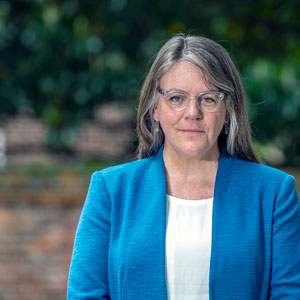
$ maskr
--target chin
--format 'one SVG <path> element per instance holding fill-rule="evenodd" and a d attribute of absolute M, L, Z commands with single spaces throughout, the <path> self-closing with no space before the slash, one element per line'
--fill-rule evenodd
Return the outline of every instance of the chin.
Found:
<path fill-rule="evenodd" d="M 205 151 L 204 149 L 195 147 L 196 148 L 190 147 L 187 148 L 183 149 L 182 148 L 181 153 L 184 155 L 192 157 L 201 157 Z"/>
<path fill-rule="evenodd" d="M 204 146 L 200 147 L 199 145 L 186 145 L 181 151 L 183 155 L 193 158 L 199 158 L 208 159 L 216 157 L 216 152 L 218 149 L 216 150 L 215 147 L 206 147 Z"/>

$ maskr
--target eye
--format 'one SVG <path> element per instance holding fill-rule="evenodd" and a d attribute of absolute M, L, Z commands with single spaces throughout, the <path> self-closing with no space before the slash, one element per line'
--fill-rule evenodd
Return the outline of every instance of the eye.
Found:
<path fill-rule="evenodd" d="M 169 101 L 175 103 L 179 103 L 184 101 L 183 97 L 178 95 L 174 95 L 176 96 L 172 96 L 168 98 Z"/>
<path fill-rule="evenodd" d="M 186 95 L 179 93 L 172 93 L 168 95 L 168 100 L 171 104 L 175 104 L 176 105 L 184 103 L 186 100 Z"/>
<path fill-rule="evenodd" d="M 207 105 L 215 105 L 217 102 L 217 96 L 215 95 L 205 95 L 201 97 L 200 100 L 202 104 Z"/>
<path fill-rule="evenodd" d="M 203 98 L 202 97 L 202 102 L 209 103 L 213 103 L 216 101 L 214 99 L 207 97 Z"/>

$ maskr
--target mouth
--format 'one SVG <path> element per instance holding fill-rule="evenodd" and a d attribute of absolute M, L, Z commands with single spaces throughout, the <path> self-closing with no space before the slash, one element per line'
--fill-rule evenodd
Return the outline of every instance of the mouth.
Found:
<path fill-rule="evenodd" d="M 179 129 L 180 131 L 195 132 L 204 132 L 204 130 L 200 129 Z"/>
<path fill-rule="evenodd" d="M 204 133 L 204 130 L 196 129 L 181 129 L 178 131 L 180 131 L 187 134 L 197 134 Z"/>

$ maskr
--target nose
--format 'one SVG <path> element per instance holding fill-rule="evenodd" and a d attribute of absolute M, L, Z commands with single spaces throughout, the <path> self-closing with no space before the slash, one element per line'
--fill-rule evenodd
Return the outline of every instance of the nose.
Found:
<path fill-rule="evenodd" d="M 194 97 L 191 97 L 191 98 L 188 103 L 186 108 L 185 111 L 184 117 L 187 119 L 202 119 L 203 117 L 203 112 L 198 108 L 197 101 Z"/>

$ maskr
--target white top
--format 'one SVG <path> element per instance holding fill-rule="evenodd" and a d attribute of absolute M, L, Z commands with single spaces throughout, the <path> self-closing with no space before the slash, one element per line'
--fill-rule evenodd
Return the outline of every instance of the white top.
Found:
<path fill-rule="evenodd" d="M 186 200 L 167 195 L 167 220 L 166 243 L 166 277 L 168 297 L 169 300 L 209 300 L 209 276 L 211 248 L 212 212 L 213 202 L 213 198 L 198 200 Z"/>

